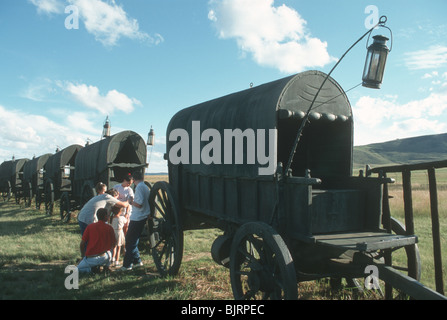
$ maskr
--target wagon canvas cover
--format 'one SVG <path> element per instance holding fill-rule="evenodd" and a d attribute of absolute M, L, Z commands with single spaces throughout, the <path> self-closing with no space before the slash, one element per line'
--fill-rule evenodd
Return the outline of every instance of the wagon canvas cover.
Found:
<path fill-rule="evenodd" d="M 56 180 L 64 166 L 69 164 L 69 163 L 74 161 L 74 158 L 79 150 L 83 147 L 75 144 L 67 147 L 51 156 L 48 160 L 45 166 L 45 171 L 44 175 L 45 179 L 49 179 Z"/>
<path fill-rule="evenodd" d="M 0 167 L 0 184 L 2 184 L 5 182 L 10 180 L 12 175 L 13 175 L 13 162 L 11 159 L 10 161 L 6 161 L 1 164 Z"/>
<path fill-rule="evenodd" d="M 179 140 L 169 138 L 172 131 L 179 128 L 185 130 L 194 140 L 193 124 L 199 123 L 201 132 L 210 129 L 217 129 L 223 138 L 225 129 L 255 130 L 265 130 L 266 138 L 270 129 L 275 129 L 277 133 L 273 150 L 275 162 L 287 163 L 299 126 L 320 86 L 327 75 L 318 71 L 307 71 L 206 102 L 181 110 L 171 120 L 167 129 L 167 155 Z M 310 124 L 306 126 L 302 139 L 298 147 L 294 163 L 292 167 L 294 175 L 303 175 L 305 167 L 324 174 L 334 171 L 349 176 L 352 168 L 352 112 L 350 104 L 343 89 L 330 77 L 324 85 L 315 102 L 310 115 Z M 244 163 L 240 165 L 213 163 L 208 165 L 192 163 L 193 152 L 191 143 L 189 153 L 190 161 L 181 164 L 187 171 L 210 175 L 241 177 L 256 177 L 259 173 L 260 163 L 247 164 L 247 155 L 244 153 Z M 200 144 L 200 150 L 210 142 L 202 140 Z M 223 142 L 220 153 L 224 153 Z M 264 150 L 269 150 L 267 145 Z"/>
<path fill-rule="evenodd" d="M 78 153 L 75 163 L 75 180 L 85 180 L 94 179 L 105 172 L 110 168 L 116 166 L 133 167 L 137 168 L 146 166 L 146 157 L 147 153 L 146 144 L 140 135 L 132 131 L 123 131 L 87 146 L 81 149 Z"/>
<path fill-rule="evenodd" d="M 23 170 L 23 180 L 29 182 L 31 182 L 33 178 L 44 166 L 51 155 L 52 154 L 45 154 L 43 155 L 32 159 L 25 163 Z"/>

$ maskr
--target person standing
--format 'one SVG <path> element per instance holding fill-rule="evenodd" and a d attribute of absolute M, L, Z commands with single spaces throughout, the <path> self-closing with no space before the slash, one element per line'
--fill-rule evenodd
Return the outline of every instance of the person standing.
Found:
<path fill-rule="evenodd" d="M 125 239 L 125 246 L 126 250 L 125 252 L 122 271 L 131 270 L 133 266 L 143 266 L 138 249 L 139 240 L 149 215 L 150 214 L 149 199 L 150 190 L 144 182 L 144 177 L 143 173 L 138 171 L 133 174 L 135 189 L 135 196 L 132 203 L 132 212 L 128 229 Z"/>
<path fill-rule="evenodd" d="M 132 182 L 133 184 L 133 179 L 132 175 L 128 174 L 123 180 L 122 183 L 116 185 L 112 188 L 119 192 L 118 200 L 121 201 L 126 201 L 130 202 L 132 201 L 134 197 L 134 193 L 132 187 L 131 189 Z M 127 231 L 128 225 L 130 221 L 130 217 L 132 209 L 132 206 L 128 206 L 124 211 L 124 215 L 126 219 L 126 223 L 123 229 L 124 235 L 128 232 Z"/>
<path fill-rule="evenodd" d="M 101 266 L 109 267 L 111 262 L 112 256 L 110 251 L 116 244 L 114 229 L 109 225 L 105 223 L 108 221 L 108 211 L 104 208 L 100 208 L 97 212 L 98 221 L 87 226 L 80 242 L 80 250 L 82 258 L 77 267 L 79 272 L 91 272 Z"/>
<path fill-rule="evenodd" d="M 118 267 L 119 263 L 121 248 L 125 243 L 125 236 L 123 231 L 123 227 L 126 223 L 126 219 L 123 214 L 123 208 L 117 206 L 113 206 L 111 210 L 112 210 L 112 214 L 110 223 L 114 230 L 115 234 L 116 242 L 112 255 L 112 265 Z"/>

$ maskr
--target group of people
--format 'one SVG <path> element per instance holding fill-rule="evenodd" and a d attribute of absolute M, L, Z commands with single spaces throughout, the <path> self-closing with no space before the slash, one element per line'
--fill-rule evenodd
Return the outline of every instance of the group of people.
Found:
<path fill-rule="evenodd" d="M 144 184 L 144 174 L 139 171 L 128 176 L 119 184 L 108 190 L 106 184 L 98 183 L 96 187 L 96 195 L 85 204 L 78 215 L 78 221 L 82 237 L 80 244 L 80 250 L 82 258 L 77 267 L 79 272 L 90 272 L 98 270 L 102 266 L 108 268 L 112 266 L 119 266 L 121 248 L 124 247 L 124 255 L 123 264 L 120 270 L 127 271 L 135 267 L 143 265 L 138 248 L 139 240 L 150 212 L 149 201 L 150 189 Z M 133 182 L 135 186 L 135 193 L 131 187 Z"/>

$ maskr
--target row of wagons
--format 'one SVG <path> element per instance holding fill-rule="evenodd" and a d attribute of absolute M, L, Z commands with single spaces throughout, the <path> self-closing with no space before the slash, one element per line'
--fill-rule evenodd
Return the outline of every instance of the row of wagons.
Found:
<path fill-rule="evenodd" d="M 95 186 L 99 181 L 110 187 L 122 181 L 127 174 L 140 170 L 143 172 L 148 165 L 146 161 L 147 152 L 146 143 L 140 135 L 132 131 L 124 131 L 84 146 L 73 144 L 61 150 L 56 150 L 55 154 L 47 153 L 31 159 L 24 158 L 5 161 L 0 165 L 0 193 L 2 201 L 8 201 L 13 198 L 18 204 L 23 203 L 27 206 L 32 206 L 33 199 L 38 210 L 44 203 L 46 214 L 53 214 L 54 205 L 56 201 L 60 201 L 60 211 L 61 219 L 67 222 L 70 220 L 72 211 L 80 209 L 89 199 L 96 195 Z"/>

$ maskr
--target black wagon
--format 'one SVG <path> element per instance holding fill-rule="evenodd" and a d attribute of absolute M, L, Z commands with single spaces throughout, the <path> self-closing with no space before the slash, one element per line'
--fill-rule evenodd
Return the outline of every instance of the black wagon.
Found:
<path fill-rule="evenodd" d="M 15 200 L 18 205 L 22 197 L 24 197 L 23 192 L 23 184 L 24 180 L 23 176 L 25 164 L 30 160 L 26 158 L 22 158 L 20 159 L 14 159 L 6 164 L 5 165 L 4 170 L 5 178 L 1 180 L 5 182 L 5 186 L 10 189 L 11 195 L 14 194 Z M 12 169 L 9 172 L 9 166 Z M 9 173 L 9 179 L 6 181 Z"/>
<path fill-rule="evenodd" d="M 297 282 L 329 277 L 335 284 L 341 278 L 351 279 L 364 278 L 369 266 L 382 266 L 384 254 L 398 250 L 417 249 L 417 236 L 407 234 L 398 222 L 393 220 L 393 230 L 386 230 L 382 225 L 382 191 L 384 183 L 392 181 L 379 177 L 353 176 L 353 115 L 346 93 L 335 80 L 329 77 L 322 88 L 313 108 L 309 110 L 310 104 L 327 75 L 318 71 L 307 71 L 184 109 L 175 114 L 168 125 L 166 157 L 168 161 L 169 183 L 161 181 L 154 184 L 150 195 L 151 217 L 148 221 L 153 258 L 160 273 L 174 275 L 179 271 L 183 253 L 183 231 L 204 228 L 219 228 L 223 232 L 213 243 L 210 254 L 217 263 L 229 268 L 233 294 L 236 299 L 269 298 L 297 299 Z M 291 153 L 300 125 L 308 118 L 295 153 Z M 420 272 L 420 262 L 416 253 L 416 258 L 401 267 L 407 268 L 410 263 Z M 285 168 L 291 155 L 293 160 L 287 173 Z"/>
<path fill-rule="evenodd" d="M 46 163 L 52 154 L 48 153 L 38 157 L 34 157 L 30 160 L 25 163 L 23 169 L 23 174 L 22 191 L 24 200 L 26 206 L 31 206 L 32 199 L 35 197 L 36 208 L 39 208 L 43 198 L 44 184 L 44 167 Z"/>
<path fill-rule="evenodd" d="M 65 191 L 61 194 L 60 209 L 61 218 L 68 221 L 71 215 L 71 211 L 79 209 L 91 198 L 96 195 L 95 187 L 97 183 L 102 182 L 109 188 L 123 180 L 126 175 L 138 170 L 144 171 L 147 166 L 146 160 L 147 154 L 146 143 L 140 135 L 132 131 L 127 130 L 105 138 L 94 143 L 87 145 L 78 151 L 76 156 L 74 165 L 75 167 L 73 180 L 71 182 L 71 192 Z"/>
<path fill-rule="evenodd" d="M 11 178 L 12 178 L 13 166 L 13 160 L 8 160 L 10 161 L 4 161 L 0 166 L 0 189 L 1 199 L 4 201 L 9 201 L 11 197 L 12 193 Z"/>
<path fill-rule="evenodd" d="M 71 193 L 72 187 L 72 182 L 74 179 L 75 161 L 78 151 L 83 148 L 81 145 L 73 144 L 61 150 L 59 150 L 54 154 L 49 157 L 44 167 L 44 177 L 43 175 L 44 183 L 44 195 L 45 209 L 47 214 L 53 214 L 54 203 L 60 199 L 61 195 L 65 192 Z"/>

